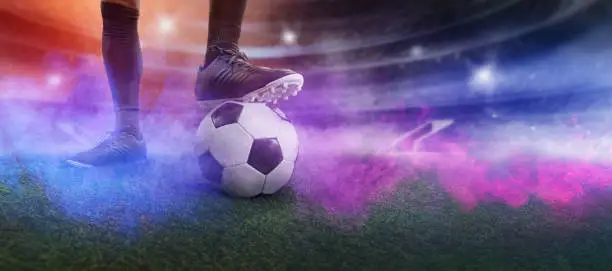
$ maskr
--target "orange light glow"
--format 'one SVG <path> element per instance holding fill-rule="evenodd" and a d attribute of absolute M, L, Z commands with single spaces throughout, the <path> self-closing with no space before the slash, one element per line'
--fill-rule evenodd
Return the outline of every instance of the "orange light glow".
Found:
<path fill-rule="evenodd" d="M 48 73 L 56 72 L 44 66 L 44 55 L 50 52 L 61 52 L 64 57 L 70 59 L 85 54 L 100 57 L 102 24 L 100 2 L 96 0 L 22 0 L 18 1 L 0 1 L 0 14 L 4 14 L 0 26 L 0 72 L 7 77 L 15 77 L 38 78 L 42 85 L 46 85 Z M 147 0 L 142 2 L 139 29 L 141 41 L 145 45 L 145 77 L 142 84 L 159 85 L 165 76 L 164 63 L 158 64 L 155 59 L 161 58 L 176 62 L 176 57 L 171 54 L 178 54 L 179 59 L 193 59 L 192 63 L 178 62 L 179 67 L 189 68 L 191 65 L 195 71 L 203 52 L 197 51 L 205 46 L 207 39 L 207 30 L 209 10 L 209 1 L 189 0 L 182 1 L 162 0 Z M 16 98 L 48 100 L 62 101 L 71 94 L 69 86 L 70 80 L 59 82 L 51 80 L 56 87 L 52 89 L 38 90 L 34 87 L 13 92 L 3 91 L 4 98 Z M 245 23 L 256 21 L 265 22 L 273 11 L 274 0 L 253 0 L 248 2 Z M 260 35 L 241 39 L 241 43 L 258 45 L 267 44 L 278 44 L 279 39 L 265 38 Z M 156 98 L 160 90 L 155 87 L 147 87 L 142 96 L 144 101 Z M 97 63 L 99 76 L 104 76 L 101 58 Z M 196 51 L 183 52 L 175 48 L 196 48 Z M 161 66 L 161 70 L 152 70 L 151 66 Z M 193 78 L 185 78 L 185 82 L 191 82 Z"/>

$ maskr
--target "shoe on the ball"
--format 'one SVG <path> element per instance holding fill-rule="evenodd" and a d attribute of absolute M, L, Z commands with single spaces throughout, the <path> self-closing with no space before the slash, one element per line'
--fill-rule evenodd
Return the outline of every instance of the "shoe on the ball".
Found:
<path fill-rule="evenodd" d="M 302 75 L 294 71 L 286 69 L 277 69 L 253 65 L 249 61 L 244 53 L 237 51 L 225 49 L 218 47 L 213 47 L 212 50 L 216 50 L 218 55 L 210 64 L 200 67 L 197 77 L 195 93 L 199 105 L 202 108 L 208 107 L 209 109 L 225 101 L 232 100 L 245 102 L 276 103 L 281 100 L 297 95 L 302 88 L 304 79 Z"/>
<path fill-rule="evenodd" d="M 134 162 L 145 160 L 147 156 L 146 144 L 141 137 L 125 132 L 111 132 L 106 139 L 91 149 L 78 153 L 64 161 L 69 165 L 82 168 L 109 166 Z"/>

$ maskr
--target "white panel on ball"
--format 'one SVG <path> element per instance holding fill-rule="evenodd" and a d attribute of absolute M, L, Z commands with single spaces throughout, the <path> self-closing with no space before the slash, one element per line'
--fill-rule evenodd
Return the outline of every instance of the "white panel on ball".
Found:
<path fill-rule="evenodd" d="M 256 139 L 261 138 L 274 138 L 278 133 L 279 123 L 283 121 L 274 111 L 262 103 L 248 103 L 243 105 L 243 111 L 238 121 L 245 129 L 249 133 Z"/>
<path fill-rule="evenodd" d="M 212 135 L 216 129 L 214 126 L 210 117 L 205 117 L 201 122 L 196 132 L 196 141 L 194 149 L 197 156 L 209 150 L 210 143 L 212 138 Z"/>
<path fill-rule="evenodd" d="M 216 129 L 213 134 L 210 146 L 210 150 L 212 154 L 222 166 L 227 167 L 246 163 L 247 162 L 253 139 L 239 124 L 235 123 L 235 124 L 226 125 Z"/>
<path fill-rule="evenodd" d="M 254 197 L 262 193 L 266 177 L 266 176 L 256 170 L 247 164 L 240 165 L 229 167 L 224 169 L 222 179 L 222 187 L 226 193 L 232 196 L 245 198 Z"/>
<path fill-rule="evenodd" d="M 279 126 L 278 134 L 277 135 L 277 139 L 282 149 L 283 153 L 284 160 L 294 162 L 297 158 L 299 150 L 299 142 L 297 133 L 293 125 L 286 121 L 282 121 Z"/>
<path fill-rule="evenodd" d="M 271 194 L 275 193 L 283 187 L 287 185 L 293 173 L 294 169 L 294 162 L 282 161 L 274 170 L 267 175 L 263 191 L 264 194 Z"/>

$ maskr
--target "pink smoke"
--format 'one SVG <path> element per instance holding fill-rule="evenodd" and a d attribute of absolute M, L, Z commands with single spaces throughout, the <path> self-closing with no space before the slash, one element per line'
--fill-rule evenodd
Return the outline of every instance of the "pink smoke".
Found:
<path fill-rule="evenodd" d="M 369 206 L 384 199 L 380 197 L 395 190 L 403 183 L 417 180 L 420 172 L 434 172 L 435 178 L 419 181 L 438 182 L 442 189 L 466 211 L 472 210 L 479 205 L 494 202 L 502 203 L 513 208 L 519 208 L 534 200 L 541 202 L 556 210 L 571 208 L 582 213 L 586 211 L 584 205 L 590 201 L 589 192 L 606 189 L 612 187 L 612 168 L 610 164 L 584 158 L 560 158 L 541 155 L 529 155 L 516 153 L 501 161 L 492 161 L 478 158 L 470 154 L 464 145 L 438 142 L 445 145 L 445 153 L 409 153 L 405 156 L 393 156 L 382 154 L 365 156 L 359 155 L 322 153 L 304 158 L 302 169 L 298 173 L 302 180 L 295 185 L 295 189 L 311 201 L 321 205 L 331 213 L 354 214 L 367 211 Z M 345 141 L 336 141 L 327 136 L 327 140 L 341 144 Z"/>

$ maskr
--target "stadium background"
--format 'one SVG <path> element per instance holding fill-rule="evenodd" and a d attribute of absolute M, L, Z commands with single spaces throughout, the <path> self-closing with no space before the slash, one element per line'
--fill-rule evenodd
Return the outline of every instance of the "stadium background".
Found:
<path fill-rule="evenodd" d="M 386 270 L 604 270 L 609 262 L 609 172 L 607 161 L 611 149 L 608 137 L 612 58 L 610 43 L 612 1 L 572 0 L 350 1 L 346 0 L 250 1 L 241 45 L 253 61 L 261 64 L 287 66 L 306 74 L 305 92 L 280 107 L 306 132 L 302 141 L 312 154 L 332 154 L 314 165 L 318 172 L 299 172 L 316 187 L 294 186 L 295 193 L 325 208 L 324 218 L 311 216 L 321 211 L 291 196 L 243 202 L 212 196 L 182 183 L 197 176 L 187 162 L 180 178 L 174 177 L 182 160 L 156 157 L 157 168 L 117 185 L 117 175 L 88 177 L 100 180 L 90 186 L 72 183 L 49 163 L 66 142 L 70 151 L 93 144 L 98 133 L 106 129 L 91 119 L 103 115 L 109 116 L 110 101 L 100 56 L 100 21 L 97 1 L 31 0 L 0 2 L 0 120 L 3 124 L 2 153 L 2 179 L 9 187 L 0 186 L 2 240 L 11 245 L 0 251 L 0 264 L 51 270 L 67 266 L 80 270 L 94 269 L 112 258 L 114 268 L 210 267 L 211 261 L 231 269 L 302 270 L 305 262 L 322 270 L 352 270 L 376 268 Z M 149 1 L 143 4 L 141 31 L 144 50 L 143 108 L 147 116 L 165 115 L 171 120 L 154 117 L 144 123 L 158 123 L 146 132 L 158 150 L 182 154 L 189 144 L 177 144 L 189 132 L 174 122 L 192 113 L 193 81 L 205 47 L 208 7 L 207 1 Z M 504 164 L 481 164 L 444 155 L 438 167 L 461 164 L 458 169 L 421 172 L 411 178 L 399 177 L 417 165 L 388 163 L 387 157 L 368 160 L 352 157 L 337 162 L 335 151 L 376 150 L 427 119 L 451 119 L 455 122 L 448 136 L 475 143 L 486 155 L 522 151 L 538 156 L 520 157 L 538 168 L 536 173 Z M 361 128 L 367 126 L 394 126 L 393 131 Z M 156 137 L 151 129 L 165 127 L 167 132 Z M 355 145 L 337 144 L 356 137 L 360 139 Z M 350 218 L 335 215 L 335 211 L 352 213 Z M 59 255 L 78 254 L 82 261 Z M 392 194 L 387 201 L 378 199 L 385 193 Z M 532 183 L 529 174 L 537 174 L 537 183 Z M 131 236 L 134 224 L 140 236 Z M 428 152 L 441 143 L 434 140 Z"/>
<path fill-rule="evenodd" d="M 432 105 L 448 105 L 501 98 L 544 95 L 562 88 L 555 86 L 534 95 L 532 89 L 541 86 L 517 85 L 523 75 L 528 80 L 539 66 L 509 79 L 493 93 L 478 91 L 466 84 L 475 71 L 488 65 L 497 65 L 513 74 L 512 66 L 525 61 L 547 60 L 546 56 L 565 44 L 602 25 L 607 13 L 606 2 L 593 7 L 594 1 L 428 1 L 381 1 L 373 4 L 368 1 L 250 1 L 241 45 L 251 58 L 261 64 L 290 66 L 309 76 L 308 92 L 315 96 L 325 93 L 326 99 L 303 99 L 287 107 L 304 109 L 347 101 L 346 109 L 400 109 L 411 106 Z M 5 74 L 32 75 L 37 79 L 32 87 L 4 96 L 9 98 L 59 102 L 102 103 L 101 99 L 82 99 L 83 93 L 104 95 L 103 91 L 89 91 L 93 87 L 104 88 L 87 80 L 86 71 L 100 72 L 100 23 L 98 3 L 62 1 L 30 1 L 2 3 L 2 49 Z M 205 44 L 208 8 L 206 3 L 175 4 L 164 1 L 155 1 L 143 5 L 141 31 L 145 54 L 144 106 L 155 107 L 159 102 L 161 93 L 171 93 L 175 106 L 187 104 L 192 94 L 191 84 Z M 45 82 L 54 85 L 60 81 L 63 85 L 52 90 L 45 89 Z M 539 73 L 538 84 L 550 80 Z M 364 98 L 370 93 L 375 93 L 377 98 Z M 454 95 L 437 95 L 447 91 Z"/>
<path fill-rule="evenodd" d="M 409 129 L 424 116 L 455 119 L 455 125 L 446 132 L 483 140 L 491 134 L 480 127 L 520 122 L 529 130 L 543 123 L 564 125 L 575 122 L 577 116 L 608 105 L 610 79 L 605 75 L 608 68 L 605 36 L 610 9 L 608 1 L 450 1 L 387 1 L 373 3 L 361 1 L 250 1 L 241 44 L 252 60 L 260 64 L 293 68 L 307 76 L 306 90 L 299 99 L 284 104 L 283 108 L 295 121 L 308 125 L 363 123 L 384 119 Z M 24 1 L 2 3 L 2 57 L 5 80 L 1 81 L 4 101 L 12 100 L 42 107 L 58 116 L 70 116 L 78 110 L 97 114 L 108 111 L 111 104 L 100 57 L 100 20 L 98 3 L 61 1 L 51 2 Z M 141 32 L 145 61 L 142 102 L 143 110 L 152 114 L 171 111 L 180 119 L 189 119 L 189 112 L 193 112 L 193 81 L 205 47 L 208 9 L 207 3 L 195 2 L 188 5 L 156 1 L 143 5 Z M 496 140 L 512 140 L 513 133 Z M 600 127 L 590 127 L 583 133 L 591 133 Z M 585 125 L 594 118 L 580 119 Z"/>

